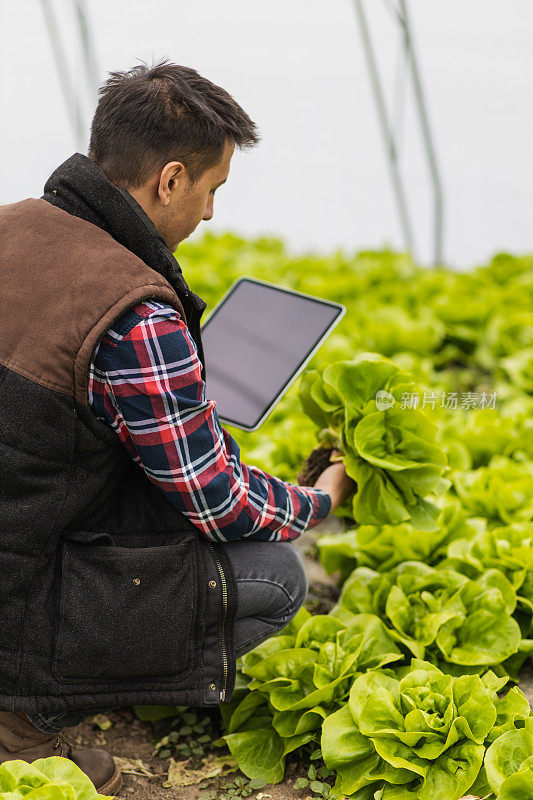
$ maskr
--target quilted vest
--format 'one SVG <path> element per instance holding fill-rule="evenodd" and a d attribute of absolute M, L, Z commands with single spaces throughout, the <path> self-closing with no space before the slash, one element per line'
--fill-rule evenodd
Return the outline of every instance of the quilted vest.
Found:
<path fill-rule="evenodd" d="M 235 682 L 233 623 L 236 607 L 235 580 L 222 546 L 209 543 L 133 462 L 114 431 L 91 412 L 87 397 L 88 367 L 96 345 L 115 320 L 144 298 L 166 301 L 186 317 L 188 293 L 117 241 L 109 232 L 42 199 L 29 198 L 0 209 L 0 709 L 27 713 L 106 708 L 132 704 L 211 705 L 230 698 Z M 198 324 L 195 336 L 201 353 Z"/>

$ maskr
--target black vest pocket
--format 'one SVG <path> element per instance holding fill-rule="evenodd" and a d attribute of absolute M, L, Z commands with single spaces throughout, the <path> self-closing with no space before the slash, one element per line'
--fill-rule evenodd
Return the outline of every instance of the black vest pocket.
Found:
<path fill-rule="evenodd" d="M 105 536 L 99 541 L 65 541 L 62 546 L 61 579 L 58 622 L 55 643 L 54 674 L 59 679 L 103 680 L 183 677 L 191 669 L 195 646 L 193 639 L 200 633 L 197 624 L 200 556 L 197 537 L 187 537 L 177 543 L 154 546 L 118 546 L 106 543 L 113 540 Z"/>

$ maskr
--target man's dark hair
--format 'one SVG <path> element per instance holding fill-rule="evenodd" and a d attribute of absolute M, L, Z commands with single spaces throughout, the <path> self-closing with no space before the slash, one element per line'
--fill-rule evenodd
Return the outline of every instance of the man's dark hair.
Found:
<path fill-rule="evenodd" d="M 170 63 L 166 58 L 150 66 L 143 63 L 125 72 L 111 72 L 99 91 L 100 97 L 92 123 L 88 156 L 102 169 L 113 184 L 130 190 L 142 185 L 159 169 L 170 161 L 179 160 L 185 165 L 192 183 L 221 159 L 226 141 L 242 149 L 253 146 L 260 141 L 256 125 L 228 92 L 200 75 L 194 69 Z"/>

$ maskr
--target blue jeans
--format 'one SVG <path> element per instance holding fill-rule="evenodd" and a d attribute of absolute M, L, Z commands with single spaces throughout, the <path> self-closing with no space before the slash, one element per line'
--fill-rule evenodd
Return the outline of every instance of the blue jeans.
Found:
<path fill-rule="evenodd" d="M 237 585 L 238 607 L 234 630 L 235 650 L 238 658 L 285 627 L 295 615 L 304 602 L 307 593 L 308 583 L 300 556 L 291 542 L 263 542 L 239 540 L 224 545 L 225 551 L 232 564 Z M 87 714 L 96 714 L 97 710 L 86 711 L 69 711 L 45 715 L 38 714 L 28 715 L 33 725 L 43 732 L 58 733 L 65 727 L 75 726 L 82 721 Z"/>

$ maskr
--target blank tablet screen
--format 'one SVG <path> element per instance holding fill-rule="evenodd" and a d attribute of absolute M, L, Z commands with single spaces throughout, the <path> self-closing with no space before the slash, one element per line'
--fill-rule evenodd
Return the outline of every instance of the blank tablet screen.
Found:
<path fill-rule="evenodd" d="M 317 348 L 344 313 L 344 306 L 248 278 L 238 280 L 215 309 L 203 327 L 202 334 L 206 364 L 206 387 L 207 397 L 216 401 L 218 416 L 231 424 L 249 430 L 257 428 L 307 362 Z"/>

